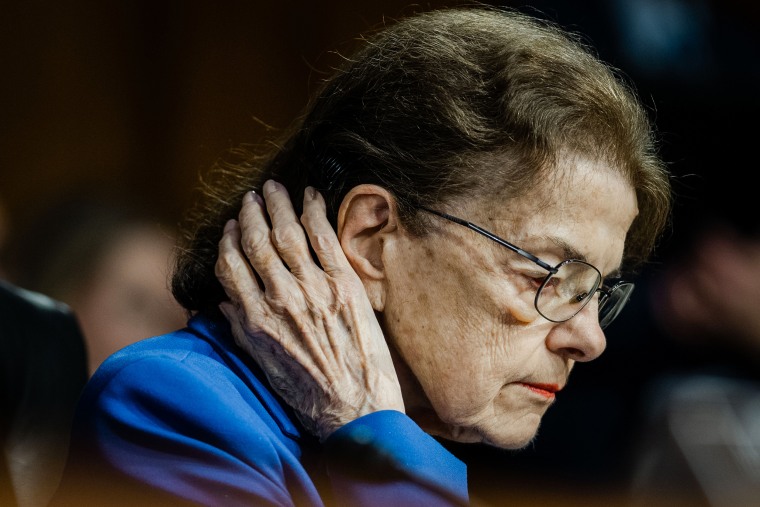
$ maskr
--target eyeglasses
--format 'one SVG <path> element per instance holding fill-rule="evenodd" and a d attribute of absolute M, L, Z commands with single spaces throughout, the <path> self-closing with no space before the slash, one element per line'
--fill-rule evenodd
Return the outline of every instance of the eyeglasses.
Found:
<path fill-rule="evenodd" d="M 559 323 L 569 320 L 577 314 L 592 300 L 594 295 L 599 291 L 598 309 L 600 327 L 604 329 L 618 316 L 629 299 L 634 287 L 633 283 L 622 281 L 616 283 L 611 287 L 603 286 L 601 272 L 592 265 L 584 261 L 576 259 L 567 259 L 554 266 L 543 261 L 536 256 L 522 249 L 486 230 L 472 223 L 445 213 L 422 207 L 420 209 L 468 228 L 528 259 L 549 272 L 537 290 L 534 301 L 534 305 L 539 314 L 550 321 Z"/>

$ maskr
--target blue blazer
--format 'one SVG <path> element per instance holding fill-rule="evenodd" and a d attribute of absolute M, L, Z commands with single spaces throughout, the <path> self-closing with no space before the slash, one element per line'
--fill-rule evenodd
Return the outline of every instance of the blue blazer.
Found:
<path fill-rule="evenodd" d="M 191 318 L 187 328 L 132 344 L 108 358 L 90 379 L 80 399 L 75 417 L 69 458 L 62 483 L 51 506 L 76 505 L 217 505 L 221 506 L 358 505 L 378 506 L 461 505 L 468 503 L 466 466 L 400 411 L 383 411 L 366 415 L 342 427 L 321 444 L 307 433 L 287 405 L 272 392 L 262 371 L 235 344 L 226 321 L 215 321 L 201 315 Z"/>

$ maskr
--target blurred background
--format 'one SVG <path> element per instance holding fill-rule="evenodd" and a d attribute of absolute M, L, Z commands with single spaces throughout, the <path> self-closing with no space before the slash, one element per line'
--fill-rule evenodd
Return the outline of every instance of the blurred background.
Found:
<path fill-rule="evenodd" d="M 585 1 L 487 2 L 520 8 L 578 32 L 634 83 L 660 131 L 662 155 L 673 171 L 676 205 L 673 222 L 650 265 L 639 275 L 632 305 L 608 331 L 608 349 L 602 359 L 579 368 L 546 417 L 536 443 L 518 454 L 452 446 L 471 466 L 472 496 L 487 504 L 587 505 L 660 500 L 671 505 L 683 498 L 686 505 L 740 505 L 744 496 L 760 492 L 760 322 L 760 258 L 756 180 L 760 105 L 760 4 L 747 0 L 591 0 Z M 130 2 L 70 0 L 66 2 L 33 1 L 4 4 L 0 44 L 3 77 L 0 81 L 0 277 L 71 303 L 91 341 L 107 335 L 89 315 L 106 315 L 107 293 L 122 296 L 114 305 L 127 321 L 151 324 L 118 335 L 130 341 L 175 328 L 184 316 L 166 294 L 164 282 L 177 223 L 192 201 L 199 176 L 232 146 L 261 143 L 296 117 L 315 87 L 361 32 L 404 14 L 463 2 L 362 1 L 196 2 L 135 0 Z M 693 428 L 729 428 L 713 439 L 704 456 L 694 451 Z M 112 343 L 102 352 L 89 345 L 91 370 L 107 352 L 125 343 Z M 132 247 L 108 242 L 113 230 L 133 231 L 114 236 L 136 238 Z M 99 273 L 106 273 L 116 288 L 108 288 Z M 732 471 L 717 478 L 713 470 Z M 726 306 L 734 299 L 741 310 Z"/>

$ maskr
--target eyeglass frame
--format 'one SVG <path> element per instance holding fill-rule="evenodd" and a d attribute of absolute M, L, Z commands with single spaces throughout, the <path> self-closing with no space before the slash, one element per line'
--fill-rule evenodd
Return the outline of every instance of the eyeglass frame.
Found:
<path fill-rule="evenodd" d="M 521 248 L 485 229 L 473 223 L 446 213 L 438 211 L 425 207 L 419 207 L 419 209 L 440 217 L 474 231 L 520 255 L 526 258 L 549 272 L 544 280 L 537 290 L 534 300 L 534 306 L 539 315 L 552 322 L 559 323 L 565 322 L 573 318 L 587 306 L 596 292 L 600 293 L 598 305 L 598 313 L 603 309 L 613 293 L 624 287 L 630 287 L 624 301 L 612 318 L 604 322 L 601 318 L 599 323 L 602 330 L 615 320 L 626 304 L 635 285 L 631 282 L 620 280 L 611 287 L 607 287 L 602 283 L 603 279 L 600 270 L 588 262 L 578 259 L 566 259 L 553 266 L 531 253 Z M 557 320 L 547 317 L 538 307 L 538 299 L 542 291 L 553 275 L 557 273 L 561 267 L 570 262 L 577 262 L 585 264 L 596 271 L 598 275 L 598 281 L 594 290 L 588 294 L 584 303 L 571 315 L 565 319 Z"/>

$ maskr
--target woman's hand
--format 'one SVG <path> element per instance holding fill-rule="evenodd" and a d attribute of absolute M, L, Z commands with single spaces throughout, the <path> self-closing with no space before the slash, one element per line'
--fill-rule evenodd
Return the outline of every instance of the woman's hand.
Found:
<path fill-rule="evenodd" d="M 278 183 L 267 181 L 263 188 L 266 206 L 260 196 L 252 192 L 245 194 L 238 221 L 229 220 L 220 243 L 216 273 L 230 300 L 221 304 L 220 309 L 230 322 L 237 344 L 249 353 L 266 374 L 274 390 L 294 408 L 307 428 L 322 440 L 343 425 L 363 415 L 385 409 L 404 411 L 400 387 L 385 339 L 361 282 L 343 253 L 337 237 L 326 217 L 325 201 L 313 188 L 306 188 L 301 226 L 294 212 L 286 189 Z M 322 267 L 314 262 L 308 247 L 310 243 Z M 267 220 L 267 210 L 271 221 L 271 230 Z"/>

